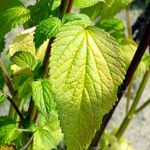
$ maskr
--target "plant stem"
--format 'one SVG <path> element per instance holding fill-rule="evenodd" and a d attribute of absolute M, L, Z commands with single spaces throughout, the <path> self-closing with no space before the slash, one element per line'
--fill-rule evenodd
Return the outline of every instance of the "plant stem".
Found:
<path fill-rule="evenodd" d="M 12 96 L 14 96 L 16 92 L 15 91 L 13 87 L 13 85 L 10 78 L 8 73 L 4 65 L 2 60 L 0 58 L 0 66 L 2 69 L 5 75 L 6 80 L 6 84 Z"/>
<path fill-rule="evenodd" d="M 136 96 L 130 109 L 129 112 L 124 119 L 119 129 L 116 134 L 117 139 L 119 140 L 123 135 L 130 122 L 134 115 L 134 113 L 136 109 L 140 99 L 145 88 L 149 78 L 150 74 L 150 70 L 146 72 L 144 76 L 140 86 L 136 94 Z"/>
<path fill-rule="evenodd" d="M 132 38 L 132 31 L 130 17 L 130 6 L 127 6 L 125 10 L 126 16 L 126 21 L 128 33 L 128 37 L 131 38 Z M 131 98 L 132 82 L 132 79 L 131 82 L 129 84 L 127 91 L 127 98 L 126 111 L 126 115 L 128 112 Z"/>
<path fill-rule="evenodd" d="M 137 114 L 146 108 L 150 103 L 150 99 L 148 99 L 144 104 L 135 111 L 135 114 Z"/>
<path fill-rule="evenodd" d="M 14 99 L 11 99 L 5 92 L 4 95 L 6 98 L 11 104 L 14 108 L 18 114 L 21 120 L 25 119 L 24 118 L 22 114 L 13 100 Z"/>
<path fill-rule="evenodd" d="M 62 18 L 66 12 L 68 7 L 69 1 L 70 0 L 62 0 L 61 3 L 60 8 L 61 12 L 60 17 Z"/>
<path fill-rule="evenodd" d="M 111 110 L 110 111 L 109 113 L 104 116 L 102 123 L 99 129 L 96 133 L 95 136 L 92 141 L 89 147 L 89 150 L 91 150 L 96 147 L 97 147 L 99 141 L 105 129 L 113 114 L 124 93 L 126 89 L 129 84 L 130 80 L 131 81 L 134 74 L 147 48 L 150 44 L 150 22 L 149 22 L 146 27 L 145 30 L 144 34 L 139 45 L 135 54 L 129 67 L 125 76 L 125 78 L 123 82 L 119 88 L 118 87 L 118 92 L 117 94 L 118 100 Z"/>
<path fill-rule="evenodd" d="M 126 16 L 126 20 L 128 33 L 128 37 L 131 38 L 132 38 L 132 31 L 130 17 L 130 6 L 127 6 L 125 10 Z"/>
<path fill-rule="evenodd" d="M 74 0 L 69 0 L 68 8 L 67 8 L 66 12 L 69 13 L 70 13 L 73 5 Z"/>
<path fill-rule="evenodd" d="M 42 65 L 42 69 L 44 73 L 45 77 L 47 77 L 48 68 L 49 60 L 51 52 L 51 46 L 54 40 L 54 38 L 50 38 L 52 39 L 49 39 L 49 41 L 45 54 Z"/>
<path fill-rule="evenodd" d="M 127 114 L 129 109 L 131 97 L 131 92 L 133 83 L 132 79 L 131 82 L 129 84 L 127 91 L 127 99 L 126 110 L 126 114 Z"/>

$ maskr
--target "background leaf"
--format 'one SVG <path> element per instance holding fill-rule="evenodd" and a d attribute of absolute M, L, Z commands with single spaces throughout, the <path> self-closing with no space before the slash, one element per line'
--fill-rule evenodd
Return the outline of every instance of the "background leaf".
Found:
<path fill-rule="evenodd" d="M 4 44 L 3 40 L 6 33 L 7 33 L 17 26 L 22 24 L 29 20 L 30 16 L 29 14 L 29 10 L 26 8 L 24 6 L 19 0 L 13 0 L 13 3 L 12 0 L 1 0 L 0 3 L 0 32 L 1 30 L 0 35 L 0 44 L 1 42 L 0 46 L 3 46 L 1 47 L 0 48 L 1 49 L 2 49 Z"/>
<path fill-rule="evenodd" d="M 20 135 L 21 133 L 17 130 L 16 125 L 16 123 L 9 117 L 7 116 L 3 117 L 5 116 L 1 116 L 0 119 L 0 145 L 10 144 L 14 144 L 14 141 L 16 141 Z"/>
<path fill-rule="evenodd" d="M 0 90 L 4 90 L 3 89 L 5 85 L 5 80 L 6 82 L 5 78 L 5 75 L 0 65 Z"/>
<path fill-rule="evenodd" d="M 118 13 L 132 2 L 132 0 L 105 0 L 105 2 L 99 2 L 96 4 L 92 6 L 81 10 L 81 13 L 87 14 L 93 21 L 96 17 L 100 16 L 102 18 L 100 19 L 105 19 L 113 17 Z"/>
<path fill-rule="evenodd" d="M 16 90 L 19 92 L 17 93 L 19 97 L 23 98 L 31 96 L 32 90 L 31 85 L 34 80 L 33 72 L 32 72 L 30 68 L 24 68 L 26 69 L 22 69 L 16 72 L 13 77 L 12 81 L 15 89 Z"/>
<path fill-rule="evenodd" d="M 114 37 L 118 43 L 121 43 L 124 39 L 125 38 L 124 27 L 123 23 L 121 19 L 113 18 L 109 19 L 106 19 L 98 22 L 96 26 L 103 29 L 107 32 L 111 34 L 110 35 Z"/>
<path fill-rule="evenodd" d="M 37 27 L 35 31 L 34 38 L 34 39 L 36 50 L 36 52 L 39 48 L 44 42 L 45 41 L 50 38 L 53 37 L 55 37 L 57 33 L 58 33 L 60 29 L 62 24 L 61 25 L 61 20 L 55 17 L 53 17 L 42 21 Z"/>
<path fill-rule="evenodd" d="M 125 39 L 120 46 L 120 47 L 122 51 L 123 59 L 126 65 L 126 70 L 127 70 L 130 64 L 137 49 L 137 45 L 138 46 L 133 40 L 129 39 Z M 134 78 L 138 77 L 144 74 L 144 72 L 150 68 L 150 56 L 146 54 L 145 53 L 135 73 Z"/>
<path fill-rule="evenodd" d="M 51 101 L 53 101 L 53 97 L 51 91 L 50 83 L 48 81 L 44 80 L 40 80 L 35 82 L 32 84 L 32 91 L 33 99 L 35 103 L 35 104 L 46 119 L 48 119 L 50 115 L 51 107 Z"/>
<path fill-rule="evenodd" d="M 82 150 L 87 149 L 95 133 L 98 128 L 104 114 L 108 113 L 114 104 L 117 99 L 117 93 L 118 87 L 122 82 L 125 73 L 124 66 L 120 57 L 120 51 L 116 42 L 112 39 L 110 35 L 99 29 L 95 27 L 91 27 L 83 28 L 83 26 L 71 24 L 63 27 L 60 32 L 57 36 L 52 48 L 50 63 L 50 81 L 52 85 L 52 89 L 54 93 L 56 102 L 58 107 L 58 112 L 61 123 L 62 130 L 63 130 L 68 150 Z"/>
<path fill-rule="evenodd" d="M 106 0 L 74 0 L 74 7 L 77 8 L 83 8 L 91 6 L 99 2 L 99 1 L 103 1 L 103 2 Z"/>
<path fill-rule="evenodd" d="M 13 64 L 15 64 L 21 68 L 28 68 L 28 67 L 32 69 L 35 65 L 36 63 L 36 61 L 34 57 L 30 52 L 26 52 L 20 51 L 21 52 L 17 52 L 10 58 Z"/>
<path fill-rule="evenodd" d="M 61 2 L 61 0 L 42 0 L 38 1 L 35 5 L 32 5 L 28 7 L 30 11 L 31 17 L 31 19 L 35 25 L 40 23 L 41 21 L 46 19 L 54 15 L 55 15 L 55 11 L 54 10 L 58 8 Z"/>

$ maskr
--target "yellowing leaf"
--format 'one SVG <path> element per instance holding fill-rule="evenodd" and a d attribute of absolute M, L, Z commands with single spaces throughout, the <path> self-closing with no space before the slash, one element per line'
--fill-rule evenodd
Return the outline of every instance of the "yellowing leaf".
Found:
<path fill-rule="evenodd" d="M 86 150 L 88 147 L 93 137 L 101 122 L 104 115 L 109 112 L 112 107 L 117 99 L 117 91 L 118 87 L 122 82 L 125 73 L 124 66 L 120 57 L 120 50 L 118 47 L 118 45 L 111 36 L 102 30 L 95 27 L 89 27 L 85 28 L 79 25 L 70 24 L 63 27 L 60 32 L 57 36 L 55 41 L 52 46 L 52 50 L 50 62 L 50 81 L 52 85 L 52 89 L 54 93 L 56 102 L 58 107 L 58 112 L 62 129 L 64 133 L 65 141 L 67 145 L 67 150 Z"/>

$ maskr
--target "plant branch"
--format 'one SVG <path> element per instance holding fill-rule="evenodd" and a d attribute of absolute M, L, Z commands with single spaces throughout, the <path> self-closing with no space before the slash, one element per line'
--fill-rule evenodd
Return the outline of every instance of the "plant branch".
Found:
<path fill-rule="evenodd" d="M 13 87 L 13 85 L 10 78 L 8 73 L 3 63 L 2 59 L 0 59 L 0 66 L 2 69 L 5 75 L 6 80 L 6 84 L 12 96 L 13 95 L 14 96 L 15 95 L 15 91 Z"/>
<path fill-rule="evenodd" d="M 134 115 L 136 109 L 140 99 L 142 95 L 148 81 L 150 74 L 150 70 L 148 70 L 144 75 L 139 88 L 136 94 L 135 98 L 131 107 L 128 114 L 127 114 L 122 123 L 116 134 L 117 139 L 119 140 L 121 138 L 129 124 Z"/>
<path fill-rule="evenodd" d="M 3 93 L 6 98 L 11 104 L 14 108 L 18 114 L 21 120 L 25 119 L 24 118 L 22 114 L 15 103 L 12 98 L 11 98 L 5 93 Z"/>
<path fill-rule="evenodd" d="M 33 139 L 33 135 L 32 135 L 28 142 L 27 141 L 26 145 L 25 145 L 20 149 L 22 150 L 26 150 L 31 143 Z"/>
<path fill-rule="evenodd" d="M 49 41 L 45 54 L 42 64 L 42 69 L 46 78 L 47 75 L 48 67 L 50 55 L 51 53 L 51 46 L 54 40 L 54 38 L 50 38 Z"/>
<path fill-rule="evenodd" d="M 113 114 L 125 91 L 130 82 L 131 81 L 134 74 L 144 54 L 147 48 L 150 44 L 150 22 L 149 22 L 146 27 L 145 30 L 144 34 L 139 45 L 135 54 L 129 67 L 125 76 L 125 78 L 123 82 L 119 88 L 118 87 L 118 92 L 117 94 L 118 100 L 109 113 L 104 116 L 102 123 L 98 131 L 96 132 L 95 136 L 92 141 L 91 145 L 89 146 L 89 150 L 95 149 L 95 147 L 97 147 L 99 141 L 105 129 Z"/>
<path fill-rule="evenodd" d="M 150 103 L 150 99 L 149 98 L 146 102 L 135 111 L 135 114 L 137 114 L 146 108 Z"/>
<path fill-rule="evenodd" d="M 69 13 L 70 13 L 74 2 L 74 0 L 69 0 L 68 6 L 66 12 Z"/>
<path fill-rule="evenodd" d="M 130 13 L 130 6 L 127 6 L 125 10 L 126 16 L 126 20 L 128 33 L 128 37 L 131 38 L 132 38 L 132 30 L 131 26 Z"/>
<path fill-rule="evenodd" d="M 126 107 L 126 114 L 127 114 L 129 109 L 131 97 L 131 92 L 133 83 L 132 79 L 131 82 L 129 84 L 127 91 L 127 100 L 126 104 L 127 102 Z"/>

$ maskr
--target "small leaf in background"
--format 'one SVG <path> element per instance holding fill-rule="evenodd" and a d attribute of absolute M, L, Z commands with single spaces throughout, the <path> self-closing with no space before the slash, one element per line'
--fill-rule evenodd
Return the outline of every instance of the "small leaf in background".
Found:
<path fill-rule="evenodd" d="M 65 24 L 71 22 L 79 24 L 79 25 L 83 25 L 84 27 L 91 26 L 93 25 L 92 21 L 90 19 L 87 15 L 83 14 L 71 13 L 67 14 L 66 13 L 62 19 L 62 23 Z"/>
<path fill-rule="evenodd" d="M 115 38 L 118 43 L 119 43 L 123 42 L 121 41 L 124 40 L 125 36 L 124 31 L 124 27 L 123 23 L 121 19 L 113 18 L 104 20 L 98 22 L 96 26 L 103 29 L 107 32 L 110 33 L 111 36 Z"/>
<path fill-rule="evenodd" d="M 39 114 L 39 121 L 38 125 L 49 131 L 51 135 L 51 141 L 50 141 L 51 143 L 50 148 L 53 149 L 57 149 L 58 144 L 59 145 L 63 138 L 63 136 L 60 126 L 60 121 L 59 121 L 57 112 L 56 107 L 56 105 L 53 101 L 52 106 L 52 108 L 49 119 L 47 120 L 42 116 L 44 115 Z"/>
<path fill-rule="evenodd" d="M 44 42 L 45 41 L 50 38 L 53 37 L 57 36 L 56 35 L 59 31 L 62 25 L 61 20 L 56 17 L 51 17 L 53 18 L 49 18 L 45 20 L 44 20 L 41 22 L 40 23 L 36 28 L 34 36 L 34 39 L 36 51 L 37 52 L 40 47 Z"/>
<path fill-rule="evenodd" d="M 99 13 L 102 19 L 109 18 L 114 16 L 118 13 L 123 9 L 129 5 L 132 1 L 133 0 L 106 0 L 105 4 L 104 2 L 103 4 L 101 8 L 103 9 L 98 10 L 101 12 Z"/>
<path fill-rule="evenodd" d="M 37 129 L 34 134 L 33 143 L 33 150 L 47 150 L 51 149 L 51 148 L 53 145 L 53 139 L 50 132 L 46 129 L 38 128 Z"/>
<path fill-rule="evenodd" d="M 105 19 L 113 17 L 118 13 L 132 2 L 132 0 L 105 0 L 105 2 L 99 2 L 92 6 L 87 8 L 81 9 L 81 13 L 87 14 L 93 21 L 95 18 L 100 16 L 102 18 L 100 19 Z"/>
<path fill-rule="evenodd" d="M 0 38 L 0 55 L 1 53 L 5 47 L 5 38 Z"/>
<path fill-rule="evenodd" d="M 104 0 L 74 0 L 74 7 L 77 8 L 85 8 L 93 5 L 101 1 L 104 2 L 106 1 Z"/>
<path fill-rule="evenodd" d="M 16 72 L 13 77 L 12 81 L 15 89 L 16 90 L 18 91 L 18 96 L 22 98 L 26 97 L 31 96 L 32 90 L 31 85 L 34 80 L 33 72 L 32 72 L 30 68 L 24 68 L 26 69 L 22 69 Z"/>
<path fill-rule="evenodd" d="M 36 105 L 44 117 L 47 119 L 49 118 L 51 109 L 51 103 L 53 100 L 53 96 L 51 92 L 51 90 L 50 83 L 46 80 L 38 80 L 40 81 L 33 82 L 32 87 L 32 94 L 35 105 Z"/>
<path fill-rule="evenodd" d="M 29 52 L 34 56 L 36 60 L 42 60 L 45 54 L 45 51 L 47 47 L 48 42 L 44 42 L 44 43 L 40 48 L 38 51 L 38 53 L 36 53 L 34 41 L 33 43 L 33 31 L 32 33 L 22 33 L 16 36 L 12 42 L 9 47 L 9 55 L 10 57 L 14 55 L 16 52 L 21 51 Z M 24 31 L 26 32 L 26 30 Z"/>
<path fill-rule="evenodd" d="M 109 34 L 98 28 L 93 26 L 84 28 L 83 26 L 78 25 L 68 24 L 61 28 L 61 31 L 57 34 L 56 39 L 52 47 L 50 62 L 50 80 L 55 97 L 55 100 L 57 104 L 59 118 L 62 129 L 67 147 L 68 150 L 83 150 L 87 149 L 94 135 L 96 130 L 98 129 L 104 115 L 108 113 L 113 106 L 117 100 L 117 93 L 118 87 L 122 82 L 125 72 L 125 65 L 122 61 L 119 46 Z"/>
<path fill-rule="evenodd" d="M 13 142 L 16 141 L 20 135 L 21 133 L 17 130 L 15 121 L 10 118 L 11 117 L 5 116 L 1 116 L 0 119 L 0 145 L 12 144 L 16 144 Z M 17 146 L 19 146 L 18 144 Z"/>
<path fill-rule="evenodd" d="M 3 89 L 5 85 L 5 79 L 6 81 L 5 76 L 5 75 L 0 65 L 0 90 L 4 90 Z"/>
<path fill-rule="evenodd" d="M 129 39 L 125 39 L 120 45 L 121 50 L 123 57 L 122 57 L 124 62 L 126 65 L 126 70 L 127 70 L 130 64 L 137 49 L 137 45 L 138 46 L 133 40 Z M 144 74 L 144 72 L 150 68 L 150 56 L 148 54 L 144 54 L 144 55 L 135 73 L 134 78 L 138 77 Z"/>
<path fill-rule="evenodd" d="M 33 55 L 29 52 L 19 51 L 21 52 L 17 52 L 10 58 L 13 64 L 15 64 L 21 68 L 28 68 L 28 67 L 32 69 L 35 65 L 36 63 L 36 61 Z"/>
<path fill-rule="evenodd" d="M 4 102 L 6 99 L 2 91 L 0 89 L 0 103 Z"/>
<path fill-rule="evenodd" d="M 22 24 L 29 20 L 30 16 L 29 15 L 29 10 L 26 8 L 24 6 L 19 0 L 13 0 L 13 3 L 12 0 L 1 0 L 0 3 L 0 32 L 1 30 L 0 35 L 0 44 L 1 42 L 0 46 L 3 46 L 1 47 L 0 48 L 1 49 L 2 49 L 4 45 L 4 40 L 3 40 L 6 33 L 7 33 L 17 26 Z"/>
<path fill-rule="evenodd" d="M 100 11 L 102 8 L 102 6 L 104 2 L 98 2 L 98 3 L 90 7 L 86 8 L 80 9 L 80 13 L 82 13 L 88 15 L 92 21 L 93 20 L 97 18 L 95 17 L 97 17 L 100 15 Z M 92 12 L 92 13 L 91 14 L 91 12 Z"/>

